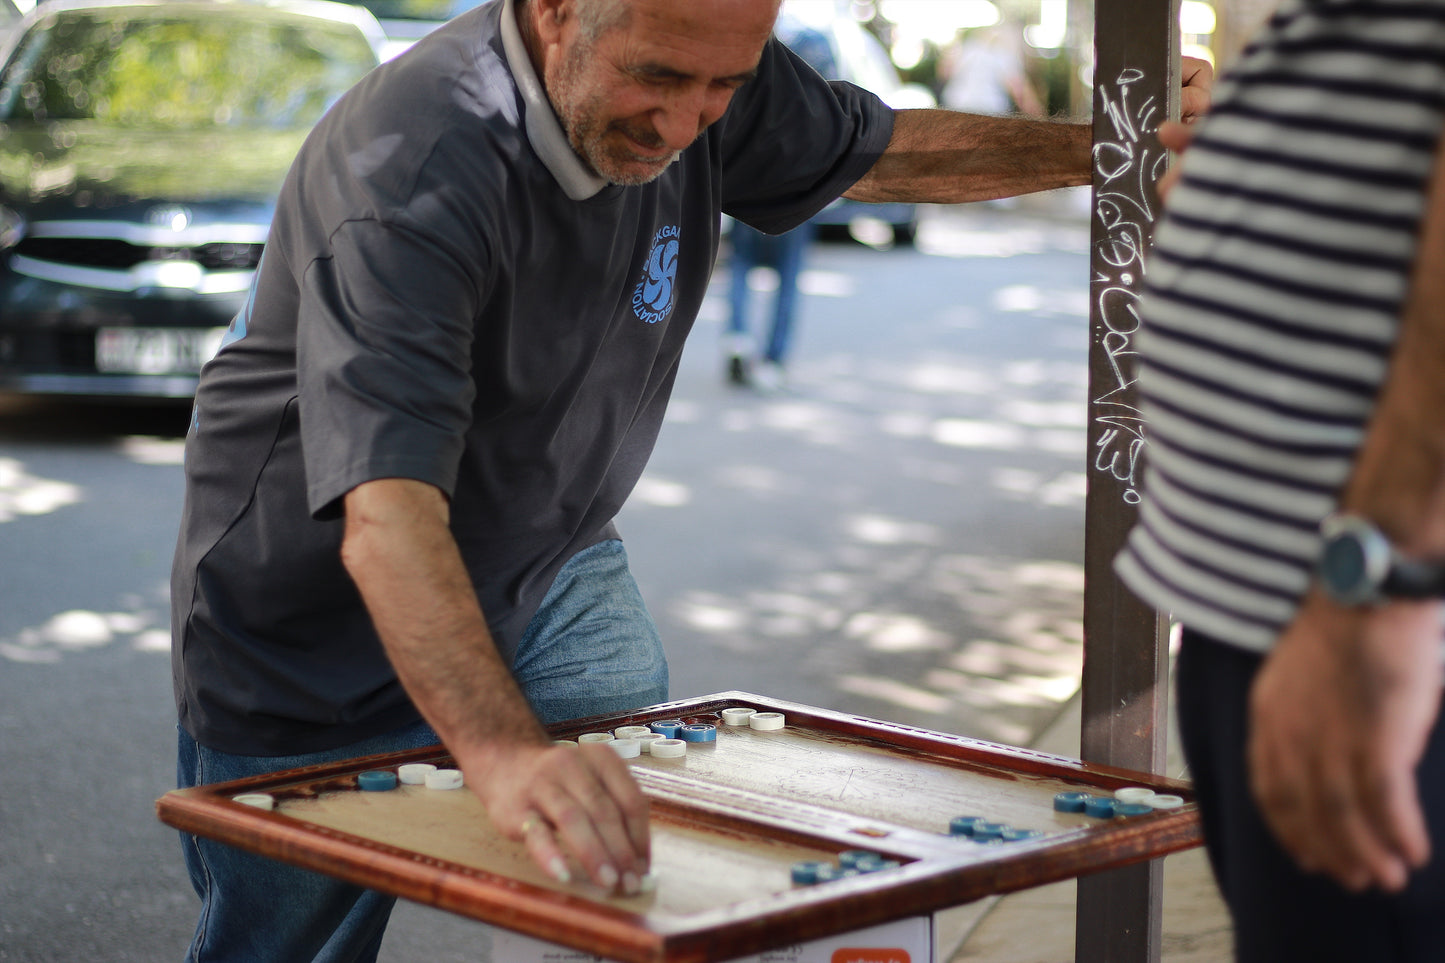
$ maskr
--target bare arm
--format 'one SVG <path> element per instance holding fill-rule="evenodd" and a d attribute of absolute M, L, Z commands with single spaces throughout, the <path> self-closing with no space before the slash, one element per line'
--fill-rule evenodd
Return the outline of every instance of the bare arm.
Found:
<path fill-rule="evenodd" d="M 1397 600 L 1374 606 L 1344 608 L 1313 591 L 1259 674 L 1251 696 L 1250 780 L 1268 824 L 1304 869 L 1324 871 L 1348 888 L 1401 889 L 1411 870 L 1429 859 L 1430 845 L 1413 774 L 1439 710 L 1441 691 L 1442 602 Z M 1445 559 L 1445 374 L 1445 150 L 1437 158 L 1412 286 L 1387 382 L 1340 507 L 1374 520 L 1407 555 Z"/>
<path fill-rule="evenodd" d="M 896 110 L 894 130 L 888 146 L 874 167 L 843 195 L 862 202 L 958 203 L 999 198 L 1064 187 L 1088 185 L 1092 179 L 1092 126 L 1085 124 L 977 115 L 942 109 Z M 1191 124 L 1209 109 L 1214 71 L 1207 61 L 1186 57 L 1181 60 L 1181 121 Z"/>
<path fill-rule="evenodd" d="M 448 524 L 450 511 L 443 493 L 431 485 L 403 479 L 383 479 L 360 485 L 346 496 L 343 561 L 361 593 L 391 661 L 409 695 L 457 759 L 472 790 L 483 800 L 493 821 L 514 839 L 524 839 L 537 863 L 557 878 L 567 878 L 564 850 L 577 858 L 595 881 L 609 888 L 621 881 L 633 893 L 648 864 L 647 803 L 618 756 L 604 746 L 556 747 L 538 722 L 495 647 Z"/>
<path fill-rule="evenodd" d="M 905 201 L 927 203 L 956 203 L 1004 197 L 1061 187 L 1091 183 L 1091 129 L 1089 125 L 976 115 L 941 109 L 897 110 L 893 133 L 886 151 L 872 169 L 843 195 L 864 202 Z"/>

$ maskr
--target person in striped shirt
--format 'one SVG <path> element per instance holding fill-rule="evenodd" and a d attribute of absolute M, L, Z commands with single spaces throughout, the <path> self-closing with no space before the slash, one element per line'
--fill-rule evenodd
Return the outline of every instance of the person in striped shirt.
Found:
<path fill-rule="evenodd" d="M 1445 840 L 1445 731 L 1439 715 L 1445 637 L 1440 560 L 1445 560 L 1445 157 L 1439 148 L 1445 117 L 1445 3 L 1440 0 L 1287 0 L 1217 87 L 1212 112 L 1196 127 L 1151 254 L 1138 346 L 1138 378 L 1149 442 L 1139 519 L 1115 565 L 1126 585 L 1183 626 L 1177 677 L 1182 742 L 1199 795 L 1211 862 L 1231 912 L 1240 960 L 1445 960 L 1445 863 L 1430 847 Z"/>

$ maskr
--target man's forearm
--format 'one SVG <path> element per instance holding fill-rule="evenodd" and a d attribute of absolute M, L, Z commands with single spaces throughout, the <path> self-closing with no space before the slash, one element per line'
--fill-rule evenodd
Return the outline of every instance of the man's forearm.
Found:
<path fill-rule="evenodd" d="M 1387 379 L 1341 506 L 1376 521 L 1406 554 L 1445 559 L 1445 150 L 1436 159 L 1433 186 L 1420 237 L 1412 286 Z"/>
<path fill-rule="evenodd" d="M 1397 892 L 1430 856 L 1431 844 L 1414 777 L 1441 700 L 1441 603 L 1437 600 L 1394 599 L 1376 605 L 1344 606 L 1312 589 L 1256 677 L 1251 694 L 1249 755 L 1251 786 L 1266 823 L 1304 869 L 1323 871 L 1351 890 L 1374 886 Z M 1445 326 L 1445 156 L 1438 157 L 1412 284 L 1386 383 L 1340 506 L 1377 522 L 1408 555 L 1445 558 Z"/>
<path fill-rule="evenodd" d="M 937 109 L 896 111 L 894 129 L 888 148 L 873 168 L 844 195 L 852 199 L 867 202 L 957 203 L 998 198 L 1063 187 L 1090 184 L 1092 175 L 1092 134 L 1090 125 L 976 115 Z"/>
<path fill-rule="evenodd" d="M 494 645 L 464 565 L 449 531 L 446 500 L 437 489 L 419 482 L 388 478 L 361 486 L 347 496 L 343 561 L 360 591 L 398 676 L 416 705 L 453 751 L 476 750 L 494 742 L 549 742 Z"/>

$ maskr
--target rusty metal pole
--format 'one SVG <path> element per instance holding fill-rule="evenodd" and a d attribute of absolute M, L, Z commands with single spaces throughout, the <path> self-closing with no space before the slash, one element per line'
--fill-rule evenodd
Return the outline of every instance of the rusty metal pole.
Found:
<path fill-rule="evenodd" d="M 1179 75 L 1178 0 L 1096 0 L 1095 35 L 1093 222 L 1091 232 L 1091 314 L 1088 488 L 1086 502 L 1082 759 L 1155 773 L 1164 770 L 1168 689 L 1168 661 L 1166 621 L 1134 597 L 1115 576 L 1111 565 L 1135 517 L 1145 437 L 1134 391 L 1137 308 L 1158 202 L 1156 184 L 1168 161 L 1154 134 L 1160 122 L 1177 114 Z M 1144 963 L 1161 959 L 1162 861 L 1155 861 L 1079 879 L 1076 918 L 1077 963 Z"/>

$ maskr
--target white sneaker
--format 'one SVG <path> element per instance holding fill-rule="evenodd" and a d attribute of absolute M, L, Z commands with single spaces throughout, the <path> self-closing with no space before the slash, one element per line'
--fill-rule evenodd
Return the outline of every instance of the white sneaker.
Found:
<path fill-rule="evenodd" d="M 755 365 L 752 371 L 752 384 L 760 391 L 767 393 L 777 393 L 782 391 L 787 387 L 785 370 L 782 365 L 771 361 L 762 361 Z"/>

